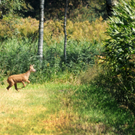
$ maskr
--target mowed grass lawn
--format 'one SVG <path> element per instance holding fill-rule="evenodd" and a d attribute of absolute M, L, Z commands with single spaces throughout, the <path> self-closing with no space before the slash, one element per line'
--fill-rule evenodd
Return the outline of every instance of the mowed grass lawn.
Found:
<path fill-rule="evenodd" d="M 6 89 L 7 85 L 1 85 L 0 88 L 0 135 L 39 135 L 37 134 L 44 135 L 50 134 L 57 135 L 59 134 L 64 135 L 81 135 L 85 134 L 92 135 L 102 135 L 106 134 L 110 135 L 119 134 L 125 134 L 132 135 L 135 130 L 134 130 L 132 122 L 134 121 L 132 116 L 131 116 L 130 112 L 126 112 L 125 110 L 118 107 L 114 100 L 110 99 L 105 93 L 98 89 L 86 86 L 77 86 L 67 83 L 63 84 L 57 83 L 53 83 L 48 83 L 42 84 L 30 84 L 23 89 L 18 92 L 12 87 L 9 92 Z M 21 85 L 18 86 L 21 87 Z"/>
<path fill-rule="evenodd" d="M 47 87 L 44 85 L 30 85 L 23 89 L 19 91 L 21 92 L 17 92 L 13 87 L 8 91 L 4 88 L 7 86 L 2 86 L 2 88 L 0 88 L 0 96 L 1 94 L 0 103 L 0 134 L 7 134 L 11 135 L 16 134 L 14 135 L 27 134 L 33 134 L 40 133 L 44 128 L 45 130 L 44 121 L 45 115 L 48 108 L 46 107 L 48 103 L 49 98 L 48 93 L 49 88 L 45 88 Z"/>
<path fill-rule="evenodd" d="M 63 93 L 63 86 L 65 89 L 65 85 L 67 87 L 69 86 L 64 84 L 50 83 L 46 83 L 44 84 L 30 84 L 26 86 L 27 87 L 20 90 L 19 91 L 19 92 L 15 90 L 14 85 L 8 92 L 6 89 L 7 85 L 1 85 L 0 88 L 0 96 L 1 94 L 0 101 L 0 135 L 24 135 L 49 134 L 61 134 L 67 132 L 64 128 L 65 128 L 65 124 L 69 123 L 69 118 L 68 118 L 70 114 L 68 113 L 65 105 L 61 106 L 60 100 L 62 95 L 58 93 Z M 21 83 L 20 85 L 19 83 L 18 87 L 22 87 Z"/>

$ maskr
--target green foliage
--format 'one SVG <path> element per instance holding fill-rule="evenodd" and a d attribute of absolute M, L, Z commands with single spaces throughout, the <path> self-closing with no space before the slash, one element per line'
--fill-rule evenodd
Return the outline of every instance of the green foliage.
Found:
<path fill-rule="evenodd" d="M 73 21 L 74 22 L 82 22 L 87 21 L 91 22 L 96 20 L 97 19 L 102 16 L 102 18 L 104 18 L 105 20 L 106 16 L 106 4 L 105 0 L 88 0 L 84 1 L 84 0 L 81 2 L 82 3 L 78 5 L 77 8 L 76 8 L 72 10 L 71 9 L 71 12 L 69 8 L 68 9 L 70 13 L 69 15 L 69 19 Z M 69 6 L 72 5 L 74 8 L 74 4 L 72 4 L 69 2 Z"/>
<path fill-rule="evenodd" d="M 37 40 L 38 31 L 37 33 L 39 25 L 39 21 L 38 21 L 35 19 L 33 19 L 29 17 L 25 19 L 21 18 L 18 18 L 14 17 L 16 18 L 10 17 L 12 18 L 4 17 L 0 22 L 0 32 L 1 30 L 0 36 L 0 40 L 3 41 L 10 38 L 11 39 L 15 37 L 19 39 L 19 38 L 23 38 L 27 37 L 28 38 L 32 37 L 34 41 L 36 38 Z"/>
<path fill-rule="evenodd" d="M 26 5 L 25 0 L 2 0 L 0 6 L 2 13 L 4 16 L 5 17 L 9 18 L 13 17 L 17 15 L 21 15 L 20 12 L 21 14 L 20 10 L 26 12 L 24 11 L 28 10 L 27 6 Z"/>
<path fill-rule="evenodd" d="M 73 1 L 75 0 L 69 0 L 68 9 L 68 19 L 74 21 L 72 22 L 76 22 L 81 21 L 82 22 L 87 20 L 91 22 L 96 20 L 97 19 L 101 16 L 105 19 L 106 17 L 106 5 L 105 0 L 79 0 Z M 16 17 L 28 17 L 30 16 L 39 20 L 39 13 L 40 1 L 28 0 L 11 0 L 13 1 L 7 0 L 2 0 L 0 7 L 0 16 L 3 15 L 3 17 L 10 20 L 11 18 L 13 19 Z M 45 3 L 45 19 L 46 21 L 51 20 L 63 20 L 64 18 L 65 4 L 65 0 L 55 0 L 49 1 L 51 0 L 46 0 Z"/>
<path fill-rule="evenodd" d="M 113 17 L 110 18 L 109 23 L 109 27 L 107 31 L 107 34 L 111 37 L 105 41 L 105 50 L 106 58 L 109 69 L 108 75 L 111 76 L 109 80 L 116 84 L 115 85 L 114 93 L 118 96 L 118 100 L 122 101 L 123 102 L 127 105 L 131 102 L 132 109 L 133 108 L 135 108 L 135 106 L 133 102 L 135 101 L 135 97 L 133 95 L 135 92 L 135 61 L 134 56 L 135 58 L 135 19 L 134 21 L 135 14 L 135 10 L 134 6 L 135 2 L 133 0 L 129 2 L 120 1 L 122 3 L 118 3 L 114 10 Z M 118 86 L 117 88 L 115 87 Z"/>
<path fill-rule="evenodd" d="M 38 43 L 37 42 L 31 43 L 29 39 L 22 40 L 20 41 L 16 39 L 11 39 L 13 40 L 8 40 L 2 43 L 0 47 L 0 59 L 1 63 L 0 64 L 0 68 L 5 75 L 8 75 L 22 73 L 27 71 L 29 67 L 30 64 L 35 64 L 35 67 L 37 71 L 37 72 L 31 75 L 32 82 L 42 82 L 59 77 L 61 73 L 65 71 L 68 73 L 73 73 L 74 75 L 78 75 L 81 71 L 85 70 L 88 66 L 94 64 L 94 58 L 95 55 L 100 53 L 100 47 L 99 43 L 95 42 L 94 44 L 89 42 L 85 41 L 79 43 L 76 41 L 72 40 L 68 40 L 67 53 L 67 62 L 66 66 L 64 63 L 63 54 L 63 45 L 64 41 L 62 39 L 59 43 L 57 42 L 56 42 L 48 46 L 44 41 L 44 56 L 43 60 L 42 67 L 40 66 L 40 62 L 37 57 L 37 47 Z"/>
<path fill-rule="evenodd" d="M 39 21 L 30 17 L 26 18 L 3 18 L 2 22 L 1 20 L 0 23 L 0 32 L 1 30 L 0 36 L 0 40 L 2 41 L 7 39 L 17 37 L 15 38 L 21 39 L 25 38 L 29 38 L 33 40 L 33 42 L 37 40 L 38 39 L 38 35 Z M 105 29 L 106 31 L 107 26 L 106 22 L 103 22 L 103 18 L 101 17 L 95 21 L 90 23 L 89 21 L 79 22 L 73 22 L 68 20 L 67 23 L 67 31 L 68 39 L 76 40 L 81 42 L 82 40 L 86 40 L 92 42 L 96 40 L 96 41 L 101 42 L 104 38 L 105 40 L 106 36 L 104 33 Z M 49 20 L 44 23 L 44 39 L 45 41 L 48 45 L 53 43 L 56 42 L 60 42 L 64 35 L 63 21 L 57 21 Z M 52 40 L 47 40 L 50 39 Z"/>

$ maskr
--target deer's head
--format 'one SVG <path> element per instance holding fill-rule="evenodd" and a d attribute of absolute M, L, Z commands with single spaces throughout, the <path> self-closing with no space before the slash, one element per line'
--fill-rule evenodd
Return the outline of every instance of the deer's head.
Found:
<path fill-rule="evenodd" d="M 33 66 L 35 65 L 30 65 L 30 71 L 32 72 L 36 72 L 36 71 Z"/>

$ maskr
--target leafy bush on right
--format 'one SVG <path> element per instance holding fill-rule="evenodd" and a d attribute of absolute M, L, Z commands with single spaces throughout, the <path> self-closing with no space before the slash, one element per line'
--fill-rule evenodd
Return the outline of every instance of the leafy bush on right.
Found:
<path fill-rule="evenodd" d="M 111 89 L 117 100 L 121 103 L 129 107 L 129 109 L 135 112 L 135 68 L 134 70 L 135 64 L 135 15 L 135 7 L 134 9 L 135 2 L 132 0 L 130 2 L 126 2 L 121 0 L 116 6 L 114 10 L 113 15 L 109 20 L 109 26 L 107 30 L 107 35 L 108 33 L 109 37 L 105 42 L 105 53 L 106 57 L 107 65 L 109 69 L 108 74 L 110 76 L 109 80 L 113 85 Z"/>

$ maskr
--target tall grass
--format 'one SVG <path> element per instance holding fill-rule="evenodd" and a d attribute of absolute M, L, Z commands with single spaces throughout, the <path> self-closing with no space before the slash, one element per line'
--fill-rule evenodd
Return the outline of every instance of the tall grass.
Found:
<path fill-rule="evenodd" d="M 102 50 L 101 46 L 98 42 L 90 43 L 86 41 L 78 42 L 74 40 L 68 40 L 67 51 L 67 62 L 68 63 L 64 64 L 63 47 L 63 39 L 59 42 L 54 42 L 53 44 L 47 45 L 45 41 L 44 44 L 44 56 L 42 65 L 41 66 L 39 59 L 38 61 L 37 53 L 38 43 L 36 42 L 32 43 L 27 39 L 23 40 L 11 39 L 13 40 L 8 40 L 2 43 L 0 47 L 0 58 L 1 64 L 0 62 L 0 67 L 2 74 L 7 75 L 22 73 L 27 71 L 29 67 L 30 64 L 35 64 L 35 67 L 37 71 L 33 76 L 32 74 L 31 79 L 35 82 L 43 82 L 52 79 L 58 78 L 62 74 L 65 72 L 68 74 L 73 73 L 71 74 L 76 75 L 80 74 L 80 72 L 85 70 L 89 66 L 94 64 L 95 55 L 99 54 Z"/>

